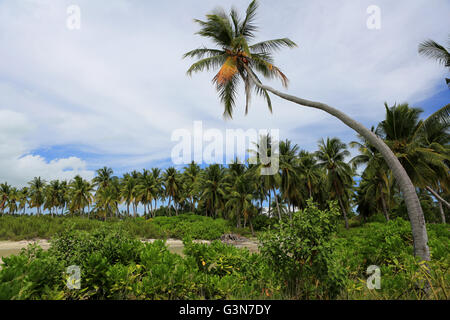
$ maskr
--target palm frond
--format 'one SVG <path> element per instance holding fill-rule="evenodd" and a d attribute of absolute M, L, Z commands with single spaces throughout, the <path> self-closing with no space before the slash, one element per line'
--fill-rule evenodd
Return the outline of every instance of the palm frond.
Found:
<path fill-rule="evenodd" d="M 447 131 L 450 124 L 450 104 L 446 105 L 432 114 L 426 119 L 420 123 L 415 132 L 415 136 L 430 131 L 438 125 L 443 131 Z"/>
<path fill-rule="evenodd" d="M 246 11 L 246 15 L 240 27 L 239 34 L 247 38 L 252 38 L 254 37 L 254 33 L 257 29 L 257 27 L 254 23 L 254 21 L 256 17 L 256 11 L 258 7 L 258 4 L 256 0 L 253 0 L 249 5 Z"/>
<path fill-rule="evenodd" d="M 204 70 L 210 71 L 209 70 L 218 68 L 219 67 L 225 63 L 227 57 L 226 54 L 221 54 L 223 55 L 219 55 L 206 58 L 203 59 L 198 61 L 191 66 L 187 71 L 187 75 L 191 75 L 192 73 L 199 72 L 200 72 Z"/>
<path fill-rule="evenodd" d="M 288 85 L 288 78 L 281 71 L 281 70 L 268 61 L 262 59 L 260 55 L 252 55 L 251 60 L 252 63 L 256 70 L 263 74 L 263 76 L 270 79 L 273 78 L 279 78 L 281 81 L 283 86 L 287 87 Z"/>
<path fill-rule="evenodd" d="M 251 49 L 258 52 L 271 52 L 279 50 L 283 48 L 284 47 L 292 48 L 297 47 L 297 44 L 291 40 L 287 38 L 282 38 L 280 39 L 276 39 L 264 41 L 255 44 L 250 46 L 250 50 Z"/>
<path fill-rule="evenodd" d="M 239 81 L 239 76 L 234 75 L 230 80 L 224 83 L 220 83 L 214 80 L 213 80 L 216 84 L 216 88 L 219 94 L 219 98 L 224 105 L 224 112 L 223 114 L 224 118 L 232 118 L 233 110 L 235 106 L 235 102 L 237 90 L 237 86 Z"/>
<path fill-rule="evenodd" d="M 207 15 L 207 21 L 198 20 L 197 18 L 193 21 L 201 25 L 201 29 L 196 34 L 209 38 L 213 41 L 220 46 L 225 47 L 229 47 L 231 42 L 233 38 L 233 30 L 230 22 L 228 18 L 223 11 L 219 11 L 217 8 L 212 14 Z"/>
<path fill-rule="evenodd" d="M 429 39 L 419 44 L 418 52 L 422 55 L 432 59 L 434 59 L 438 61 L 438 63 L 442 64 L 447 67 L 450 67 L 450 54 L 447 49 L 433 40 Z"/>
<path fill-rule="evenodd" d="M 223 54 L 226 52 L 222 50 L 221 50 L 205 48 L 200 48 L 189 51 L 182 56 L 183 59 L 190 57 L 188 58 L 196 58 L 201 59 L 206 56 L 209 57 L 211 57 Z"/>
<path fill-rule="evenodd" d="M 241 23 L 237 10 L 234 7 L 231 9 L 230 16 L 233 23 L 234 29 L 234 33 L 235 37 L 239 36 L 240 27 Z"/>

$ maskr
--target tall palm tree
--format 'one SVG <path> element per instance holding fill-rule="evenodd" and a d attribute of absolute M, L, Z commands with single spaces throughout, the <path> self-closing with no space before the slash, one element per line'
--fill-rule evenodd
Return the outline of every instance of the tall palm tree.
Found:
<path fill-rule="evenodd" d="M 19 196 L 19 210 L 22 210 L 22 214 L 25 214 L 26 207 L 28 203 L 28 189 L 27 187 L 23 187 L 20 191 Z M 1 194 L 1 190 L 0 192 Z M 1 195 L 0 197 L 1 199 Z"/>
<path fill-rule="evenodd" d="M 157 182 L 153 174 L 148 170 L 144 169 L 144 170 L 140 178 L 139 182 L 136 186 L 136 194 L 144 207 L 144 214 L 146 217 L 147 213 L 153 217 L 152 202 L 156 197 L 158 193 Z"/>
<path fill-rule="evenodd" d="M 418 187 L 427 189 L 431 193 L 442 203 L 449 205 L 434 189 L 443 189 L 448 191 L 448 177 L 450 154 L 448 130 L 450 125 L 450 105 L 445 106 L 431 115 L 426 120 L 419 120 L 419 116 L 423 111 L 419 108 L 411 108 L 406 103 L 389 108 L 386 104 L 386 119 L 381 122 L 377 128 L 377 133 L 385 139 L 387 143 L 398 157 L 410 176 L 414 184 Z M 445 214 L 442 219 L 445 221 Z"/>
<path fill-rule="evenodd" d="M 155 188 L 154 199 L 155 203 L 154 210 L 157 210 L 157 204 L 159 198 L 163 202 L 164 200 L 164 193 L 163 182 L 163 178 L 161 174 L 161 169 L 159 168 L 152 168 L 151 170 L 153 177 L 155 181 Z"/>
<path fill-rule="evenodd" d="M 350 162 L 355 170 L 361 165 L 367 165 L 367 166 L 362 175 L 363 180 L 360 184 L 360 189 L 364 189 L 363 196 L 367 202 L 373 201 L 374 199 L 381 204 L 382 210 L 387 221 L 389 221 L 388 203 L 390 198 L 391 182 L 389 171 L 380 154 L 360 136 L 359 137 L 362 142 L 353 141 L 349 143 L 351 148 L 358 147 L 360 154 L 352 158 Z M 364 204 L 360 204 L 361 207 Z"/>
<path fill-rule="evenodd" d="M 113 171 L 112 169 L 105 166 L 103 168 L 96 170 L 97 175 L 94 177 L 93 182 L 94 186 L 95 186 L 99 189 L 105 188 L 108 187 L 111 182 L 115 178 L 113 175 Z"/>
<path fill-rule="evenodd" d="M 430 253 L 428 245 L 428 237 L 423 212 L 415 188 L 403 167 L 389 147 L 370 130 L 341 111 L 324 103 L 304 99 L 278 91 L 262 83 L 255 72 L 258 72 L 267 78 L 279 77 L 284 85 L 287 86 L 287 78 L 273 63 L 272 53 L 283 47 L 296 47 L 295 43 L 287 38 L 265 41 L 250 46 L 249 42 L 254 38 L 257 28 L 254 22 L 256 17 L 257 1 L 253 0 L 249 5 L 244 19 L 240 20 L 234 8 L 228 16 L 223 10 L 217 10 L 208 15 L 205 21 L 195 20 L 201 28 L 198 34 L 211 40 L 219 47 L 214 49 L 200 48 L 187 53 L 183 56 L 201 59 L 190 67 L 186 73 L 190 74 L 206 70 L 221 68 L 213 80 L 215 84 L 225 108 L 224 115 L 231 117 L 236 97 L 236 88 L 240 76 L 243 80 L 245 85 L 247 111 L 252 85 L 256 85 L 255 90 L 266 99 L 269 108 L 271 111 L 271 104 L 268 92 L 300 105 L 317 109 L 327 112 L 337 118 L 360 134 L 372 144 L 380 152 L 390 168 L 402 191 L 408 211 L 414 240 L 414 254 L 425 260 L 430 260 Z"/>
<path fill-rule="evenodd" d="M 163 175 L 165 190 L 166 195 L 169 197 L 169 201 L 168 205 L 169 211 L 169 215 L 171 215 L 171 201 L 175 199 L 177 196 L 180 188 L 180 184 L 181 184 L 178 176 L 178 172 L 174 167 L 171 167 L 167 168 Z M 176 205 L 175 206 L 176 211 L 178 207 L 177 205 Z M 178 211 L 175 213 L 178 214 Z"/>
<path fill-rule="evenodd" d="M 29 191 L 30 193 L 30 207 L 32 208 L 36 207 L 37 209 L 37 214 L 39 217 L 41 206 L 43 205 L 45 198 L 45 181 L 40 178 L 42 177 L 35 177 L 32 181 L 28 183 L 30 187 Z"/>
<path fill-rule="evenodd" d="M 58 209 L 56 208 L 60 206 L 60 202 L 61 185 L 59 180 L 53 180 L 46 186 L 45 191 L 45 196 L 44 209 L 49 209 L 51 215 L 53 218 L 53 213 L 54 213 L 53 209 Z"/>
<path fill-rule="evenodd" d="M 308 152 L 303 150 L 301 150 L 298 155 L 297 159 L 299 171 L 300 179 L 305 182 L 307 189 L 309 198 L 313 198 L 313 194 L 317 193 L 320 179 L 320 167 L 317 163 L 317 161 L 314 154 Z"/>
<path fill-rule="evenodd" d="M 212 164 L 205 169 L 202 173 L 199 182 L 201 192 L 200 199 L 201 203 L 205 206 L 206 210 L 206 215 L 216 217 L 218 216 L 218 211 L 224 207 L 226 196 L 226 189 L 229 185 L 226 174 L 225 169 L 221 165 L 217 164 Z"/>
<path fill-rule="evenodd" d="M 201 170 L 199 165 L 192 161 L 188 166 L 184 168 L 183 176 L 184 178 L 184 188 L 186 192 L 186 196 L 190 199 L 190 202 L 191 212 L 194 212 L 197 190 L 198 181 L 199 179 Z"/>
<path fill-rule="evenodd" d="M 108 214 L 112 216 L 113 212 L 113 211 L 116 207 L 116 196 L 114 190 L 110 187 L 106 187 L 108 188 L 103 188 L 98 190 L 95 194 L 95 207 L 98 212 L 103 216 L 105 222 L 108 215 Z"/>
<path fill-rule="evenodd" d="M 280 171 L 275 172 L 274 174 L 268 175 L 263 175 L 262 172 L 263 170 L 272 166 L 272 164 L 270 160 L 278 156 L 272 151 L 272 137 L 268 134 L 260 135 L 258 142 L 254 142 L 254 149 L 250 149 L 249 153 L 254 155 L 248 160 L 258 164 L 253 168 L 259 176 L 259 182 L 268 193 L 268 197 L 269 207 L 268 215 L 270 216 L 271 212 L 271 193 L 273 193 L 275 199 L 277 212 L 279 220 L 283 219 L 282 218 L 277 195 L 277 190 L 281 185 L 281 178 Z M 262 160 L 261 156 L 267 156 L 269 160 L 266 164 Z"/>
<path fill-rule="evenodd" d="M 234 182 L 226 187 L 227 193 L 228 194 L 226 203 L 225 204 L 225 208 L 229 209 L 235 213 L 236 223 L 236 227 L 239 228 L 241 227 L 241 216 L 245 217 L 244 218 L 244 227 L 246 222 L 248 221 L 251 229 L 252 235 L 254 234 L 253 225 L 251 220 L 256 211 L 256 209 L 253 203 L 254 197 L 254 190 L 256 186 L 256 180 L 253 171 L 246 171 L 235 176 Z"/>
<path fill-rule="evenodd" d="M 82 177 L 78 175 L 73 179 L 70 184 L 70 209 L 73 215 L 74 212 L 84 213 L 84 209 L 87 205 L 88 209 L 88 218 L 90 213 L 90 206 L 93 201 L 93 185 L 88 181 L 82 178 Z M 104 188 L 100 190 L 104 190 Z"/>
<path fill-rule="evenodd" d="M 344 203 L 345 194 L 345 190 L 352 187 L 353 181 L 352 179 L 353 173 L 349 165 L 344 161 L 346 157 L 350 155 L 350 153 L 347 149 L 347 145 L 343 143 L 337 138 L 327 138 L 326 142 L 322 139 L 319 143 L 319 150 L 315 153 L 319 161 L 318 165 L 327 170 L 329 182 L 331 189 L 331 195 L 334 195 L 338 201 L 342 211 L 345 221 L 345 226 L 347 230 L 349 228 L 347 214 L 347 207 Z"/>
<path fill-rule="evenodd" d="M 299 147 L 297 144 L 293 144 L 288 138 L 284 141 L 281 141 L 279 145 L 279 165 L 281 180 L 281 198 L 288 203 L 288 211 L 291 212 L 290 210 L 291 205 L 295 207 L 304 202 L 302 191 L 303 185 L 300 179 L 297 155 L 299 151 Z"/>
<path fill-rule="evenodd" d="M 422 109 L 409 107 L 407 103 L 396 105 L 390 108 L 385 103 L 386 113 L 386 118 L 378 126 L 376 131 L 386 142 L 397 156 L 413 182 L 418 187 L 426 188 L 436 175 L 436 168 L 440 168 L 445 173 L 448 169 L 444 161 L 449 161 L 449 156 L 448 147 L 443 146 L 438 142 L 448 143 L 448 138 L 446 138 L 446 131 L 449 125 L 438 127 L 439 133 L 432 138 L 432 130 L 436 129 L 437 122 L 419 120 L 419 116 L 423 111 Z M 441 110 L 447 112 L 447 123 L 449 108 Z"/>
<path fill-rule="evenodd" d="M 124 176 L 121 182 L 121 187 L 120 191 L 122 199 L 124 200 L 127 206 L 127 214 L 129 217 L 130 213 L 129 207 L 132 202 L 133 202 L 135 194 L 135 189 L 137 184 L 135 179 L 129 174 L 124 174 Z M 136 217 L 136 210 L 134 213 L 134 217 Z"/>
<path fill-rule="evenodd" d="M 450 205 L 439 193 L 444 193 L 448 196 L 450 193 L 450 176 L 448 173 L 450 170 L 450 162 L 448 158 L 450 155 L 450 135 L 448 134 L 450 126 L 450 104 L 448 104 L 431 115 L 421 123 L 417 131 L 416 136 L 422 146 L 431 149 L 436 153 L 443 155 L 447 158 L 443 161 L 436 164 L 430 163 L 430 166 L 436 174 L 428 177 L 428 184 L 426 188 L 434 197 L 438 199 L 442 222 L 446 224 L 445 214 L 443 208 L 443 203 L 450 209 Z"/>
<path fill-rule="evenodd" d="M 0 184 L 0 211 L 2 212 L 2 216 L 4 213 L 4 209 L 6 206 L 9 198 L 11 187 L 7 182 L 5 182 Z"/>
<path fill-rule="evenodd" d="M 12 187 L 10 190 L 8 198 L 8 208 L 9 214 L 15 214 L 18 208 L 19 192 L 19 191 L 16 187 Z"/>
<path fill-rule="evenodd" d="M 59 204 L 59 208 L 61 209 L 61 213 L 59 214 L 63 214 L 65 209 L 66 209 L 67 205 L 70 200 L 69 195 L 69 185 L 67 181 L 65 180 L 64 180 L 60 182 L 60 187 L 58 196 L 59 198 L 58 202 Z"/>
<path fill-rule="evenodd" d="M 447 48 L 433 40 L 429 39 L 419 44 L 418 52 L 422 55 L 429 58 L 436 60 L 440 64 L 441 64 L 450 69 L 450 35 L 447 44 Z M 446 83 L 450 89 L 450 79 L 446 77 Z"/>

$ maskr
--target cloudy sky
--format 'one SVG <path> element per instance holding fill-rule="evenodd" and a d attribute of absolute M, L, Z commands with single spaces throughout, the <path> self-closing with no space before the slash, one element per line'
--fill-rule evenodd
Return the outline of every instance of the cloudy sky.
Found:
<path fill-rule="evenodd" d="M 337 120 L 319 111 L 306 109 L 274 97 L 272 115 L 261 100 L 253 99 L 249 113 L 245 118 L 242 94 L 232 121 L 221 118 L 223 111 L 211 82 L 214 72 L 186 77 L 186 71 L 193 61 L 180 58 L 186 51 L 211 44 L 194 33 L 199 29 L 192 19 L 201 19 L 219 4 L 227 10 L 233 5 L 243 12 L 249 2 L 240 0 L 224 1 L 187 0 L 158 2 L 130 0 L 70 0 L 0 0 L 0 180 L 21 186 L 37 175 L 49 180 L 56 178 L 69 179 L 78 173 L 89 179 L 100 166 L 111 166 L 118 175 L 129 170 L 171 165 L 171 150 L 177 144 L 171 140 L 172 131 L 182 128 L 192 130 L 194 121 L 202 121 L 204 129 L 261 128 L 279 128 L 281 138 L 289 138 L 306 150 L 314 150 L 320 137 L 339 136 L 345 143 L 355 139 L 354 133 Z M 444 44 L 450 30 L 450 2 L 445 0 L 359 1 L 277 1 L 261 0 L 257 19 L 260 29 L 257 41 L 287 36 L 299 44 L 298 48 L 285 50 L 277 54 L 276 63 L 290 79 L 289 93 L 305 98 L 325 102 L 342 110 L 368 126 L 376 125 L 384 116 L 384 102 L 390 104 L 406 102 L 424 109 L 424 117 L 449 102 L 450 92 L 445 85 L 446 69 L 416 54 L 418 44 L 429 37 Z M 70 30 L 67 26 L 69 5 L 78 5 L 81 15 L 81 29 Z M 369 29 L 367 8 L 373 4 L 380 8 L 380 29 Z M 278 82 L 268 82 L 272 86 L 282 88 Z"/>

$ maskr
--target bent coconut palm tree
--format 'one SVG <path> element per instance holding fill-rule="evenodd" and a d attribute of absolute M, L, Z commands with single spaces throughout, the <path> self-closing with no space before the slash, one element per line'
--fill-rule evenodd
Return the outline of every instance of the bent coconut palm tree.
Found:
<path fill-rule="evenodd" d="M 206 16 L 207 21 L 193 20 L 200 24 L 201 28 L 198 34 L 212 40 L 221 49 L 214 49 L 200 48 L 186 53 L 184 57 L 196 57 L 200 59 L 188 69 L 187 74 L 220 67 L 219 71 L 213 79 L 225 108 L 224 117 L 231 117 L 235 101 L 237 84 L 240 78 L 245 82 L 246 104 L 245 112 L 247 113 L 251 89 L 253 85 L 257 94 L 263 95 L 271 111 L 271 103 L 268 92 L 300 105 L 322 110 L 336 117 L 361 135 L 381 153 L 394 175 L 404 196 L 412 229 L 414 244 L 414 254 L 424 260 L 430 260 L 427 232 L 423 212 L 415 189 L 405 170 L 391 150 L 381 139 L 361 124 L 337 109 L 323 103 L 311 101 L 280 92 L 268 86 L 262 84 L 255 72 L 259 72 L 266 78 L 280 78 L 282 83 L 286 88 L 288 81 L 286 77 L 273 63 L 272 52 L 284 47 L 296 47 L 295 43 L 289 39 L 285 38 L 265 41 L 249 45 L 257 28 L 254 23 L 257 6 L 257 1 L 252 1 L 248 7 L 244 19 L 240 19 L 234 8 L 228 16 L 222 9 L 216 9 L 213 13 Z"/>

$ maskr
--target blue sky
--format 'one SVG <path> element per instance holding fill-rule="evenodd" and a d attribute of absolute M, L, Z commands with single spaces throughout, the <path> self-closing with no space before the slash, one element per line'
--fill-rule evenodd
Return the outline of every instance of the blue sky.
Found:
<path fill-rule="evenodd" d="M 222 119 L 223 110 L 211 82 L 214 72 L 186 77 L 185 72 L 193 61 L 180 59 L 183 53 L 195 48 L 212 44 L 195 34 L 198 29 L 192 19 L 201 19 L 218 4 L 228 11 L 233 4 L 243 13 L 249 1 L 215 1 L 191 0 L 162 2 L 87 0 L 56 1 L 46 0 L 0 0 L 0 180 L 21 186 L 38 174 L 46 179 L 69 179 L 78 174 L 90 179 L 98 167 L 109 166 L 119 175 L 128 170 L 172 166 L 171 151 L 175 144 L 170 138 L 173 131 L 181 128 L 192 130 L 193 122 L 201 120 L 205 128 L 230 129 L 280 129 L 280 139 L 289 138 L 306 150 L 314 150 L 320 137 L 337 136 L 346 142 L 355 139 L 354 133 L 337 120 L 319 111 L 300 107 L 273 96 L 273 115 L 259 98 L 253 98 L 248 116 L 244 116 L 244 102 L 241 90 L 233 120 Z M 384 101 L 391 105 L 404 102 L 424 109 L 423 115 L 427 116 L 450 101 L 450 93 L 445 84 L 447 69 L 417 54 L 417 45 L 429 37 L 443 44 L 448 39 L 450 2 L 444 0 L 388 1 L 278 1 L 260 0 L 258 20 L 261 29 L 256 41 L 287 36 L 299 44 L 298 48 L 277 53 L 276 63 L 290 79 L 289 93 L 305 98 L 325 102 L 342 110 L 368 126 L 375 125 L 384 117 Z M 78 5 L 81 13 L 81 30 L 69 30 L 66 25 L 68 5 Z M 367 9 L 371 4 L 380 7 L 380 30 L 367 29 Z M 281 88 L 279 82 L 267 81 L 272 87 Z"/>

